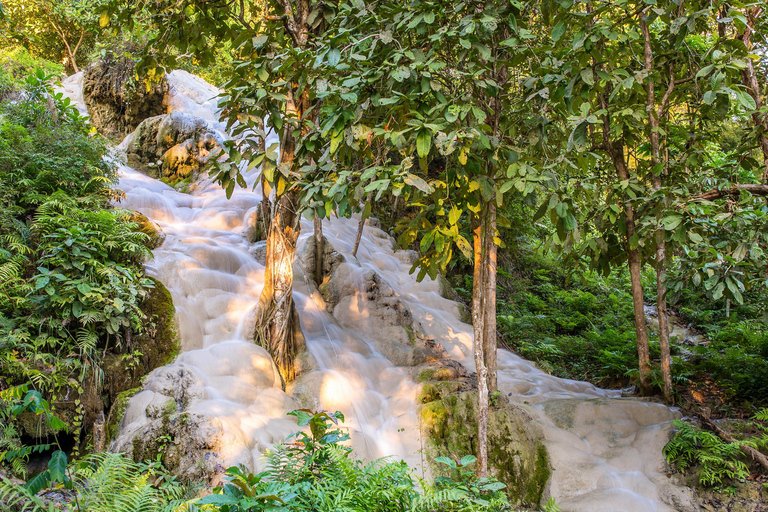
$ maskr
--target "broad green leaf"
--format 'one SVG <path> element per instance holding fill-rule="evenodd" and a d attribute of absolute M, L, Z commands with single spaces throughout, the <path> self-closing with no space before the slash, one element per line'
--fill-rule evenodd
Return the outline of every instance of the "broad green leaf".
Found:
<path fill-rule="evenodd" d="M 431 144 L 431 135 L 429 131 L 425 129 L 422 129 L 417 136 L 416 140 L 417 152 L 419 158 L 425 158 L 429 155 Z"/>
<path fill-rule="evenodd" d="M 461 215 L 462 211 L 454 205 L 451 210 L 449 214 L 449 222 L 451 225 L 455 225 L 458 221 Z"/>
<path fill-rule="evenodd" d="M 52 454 L 48 464 L 48 468 L 50 472 L 50 477 L 52 482 L 56 482 L 63 483 L 67 481 L 66 471 L 67 467 L 67 457 L 64 451 L 58 450 Z"/>
<path fill-rule="evenodd" d="M 557 42 L 562 37 L 565 32 L 566 27 L 564 22 L 562 19 L 553 29 L 551 35 L 553 41 Z"/>

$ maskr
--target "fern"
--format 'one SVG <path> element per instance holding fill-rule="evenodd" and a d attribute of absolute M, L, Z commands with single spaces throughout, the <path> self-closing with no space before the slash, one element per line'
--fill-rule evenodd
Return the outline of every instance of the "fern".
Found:
<path fill-rule="evenodd" d="M 700 466 L 699 475 L 699 481 L 702 485 L 709 486 L 720 485 L 726 480 L 732 480 L 743 481 L 749 474 L 747 466 L 741 459 L 743 455 L 739 447 L 739 443 L 725 443 L 713 433 L 700 429 L 688 423 L 677 420 L 674 423 L 677 433 L 663 449 L 669 463 L 674 465 L 682 471 L 695 466 Z"/>

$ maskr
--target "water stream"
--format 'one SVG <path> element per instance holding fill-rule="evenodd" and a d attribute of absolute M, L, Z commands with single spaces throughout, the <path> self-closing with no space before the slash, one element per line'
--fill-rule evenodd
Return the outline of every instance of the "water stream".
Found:
<path fill-rule="evenodd" d="M 366 227 L 357 257 L 351 256 L 358 220 L 343 219 L 324 220 L 324 232 L 333 248 L 344 257 L 344 270 L 336 286 L 346 291 L 331 315 L 323 299 L 297 264 L 294 295 L 307 345 L 306 370 L 284 393 L 275 366 L 265 350 L 251 343 L 252 313 L 263 286 L 264 266 L 255 259 L 243 231 L 261 199 L 259 190 L 237 189 L 229 201 L 218 185 L 205 183 L 191 194 L 183 194 L 128 167 L 121 166 L 119 187 L 126 197 L 118 206 L 139 211 L 159 224 L 168 237 L 146 265 L 148 273 L 163 282 L 171 292 L 176 307 L 182 345 L 177 361 L 150 374 L 143 391 L 133 398 L 124 419 L 118 445 L 126 448 L 134 437 L 145 435 L 153 413 L 173 397 L 186 412 L 210 419 L 222 450 L 217 456 L 231 464 L 242 463 L 257 469 L 263 466 L 262 454 L 296 429 L 296 423 L 285 414 L 298 406 L 344 412 L 357 455 L 366 459 L 392 455 L 416 467 L 422 466 L 417 396 L 420 389 L 410 368 L 397 366 L 381 354 L 392 336 L 376 304 L 367 298 L 371 274 L 376 273 L 395 299 L 407 307 L 420 333 L 439 342 L 450 357 L 472 372 L 472 328 L 461 321 L 457 304 L 440 296 L 438 282 L 427 279 L 420 283 L 409 272 L 411 254 L 395 250 L 392 238 L 376 227 Z M 696 510 L 686 489 L 676 486 L 668 479 L 661 451 L 677 412 L 659 404 L 620 397 L 621 393 L 551 376 L 509 351 L 498 351 L 499 389 L 527 411 L 543 432 L 553 468 L 548 490 L 565 512 L 659 512 Z M 215 107 L 211 99 L 218 91 L 186 74 L 174 72 L 171 108 L 187 110 L 216 123 Z M 303 220 L 297 255 L 312 232 L 312 223 Z M 75 76 L 63 85 L 68 94 L 78 100 L 78 82 Z M 258 176 L 247 177 L 252 184 Z"/>

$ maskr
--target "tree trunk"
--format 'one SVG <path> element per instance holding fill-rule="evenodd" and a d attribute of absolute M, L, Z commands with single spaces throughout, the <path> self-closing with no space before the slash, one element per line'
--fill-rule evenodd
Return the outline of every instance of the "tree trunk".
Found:
<path fill-rule="evenodd" d="M 660 209 L 657 215 L 658 227 L 656 233 L 656 270 L 657 292 L 657 310 L 659 322 L 659 334 L 661 358 L 661 369 L 663 384 L 663 394 L 667 402 L 672 402 L 672 392 L 669 335 L 666 301 L 666 247 L 665 234 L 661 221 L 662 213 Z M 647 110 L 649 118 L 648 129 L 648 136 L 651 148 L 651 170 L 654 191 L 659 191 L 662 186 L 662 170 L 656 167 L 661 162 L 659 133 L 661 116 L 665 107 L 663 99 L 659 111 L 656 110 L 655 93 L 655 84 L 651 77 L 653 69 L 653 60 L 650 31 L 646 20 L 641 20 L 641 30 L 644 40 L 644 62 L 645 68 L 649 75 L 646 80 L 647 96 Z M 670 81 L 668 89 L 669 94 L 674 88 L 674 78 L 670 69 Z"/>
<path fill-rule="evenodd" d="M 488 473 L 487 442 L 488 407 L 489 403 L 488 383 L 487 379 L 488 373 L 485 362 L 483 336 L 485 332 L 484 327 L 485 315 L 484 311 L 485 287 L 485 274 L 486 268 L 484 264 L 485 257 L 483 240 L 485 213 L 481 212 L 473 227 L 474 268 L 473 273 L 473 291 L 472 310 L 474 341 L 474 359 L 476 367 L 478 385 L 478 438 L 477 455 L 478 461 L 476 470 L 478 477 L 485 477 Z"/>
<path fill-rule="evenodd" d="M 666 294 L 667 290 L 665 281 L 666 279 L 665 244 L 663 240 L 663 234 L 657 234 L 657 247 L 656 255 L 657 263 L 657 310 L 659 321 L 660 355 L 661 361 L 661 369 L 663 384 L 663 392 L 665 400 L 671 404 L 673 401 L 673 392 L 671 378 L 671 357 L 669 339 L 669 331 L 667 311 Z"/>
<path fill-rule="evenodd" d="M 362 236 L 364 229 L 365 224 L 367 219 L 361 219 L 359 223 L 356 238 L 353 249 L 352 254 L 353 257 L 356 257 L 361 241 Z"/>
<path fill-rule="evenodd" d="M 644 309 L 644 300 L 641 279 L 641 263 L 638 249 L 632 246 L 632 240 L 635 235 L 634 208 L 626 198 L 624 204 L 624 218 L 626 226 L 625 243 L 625 248 L 627 255 L 631 284 L 637 341 L 639 376 L 639 386 L 642 395 L 650 394 L 650 368 L 649 345 Z M 630 176 L 624 160 L 623 141 L 610 142 L 609 152 L 620 180 L 628 180 Z"/>
<path fill-rule="evenodd" d="M 272 356 L 281 374 L 283 385 L 295 377 L 293 361 L 299 346 L 294 331 L 293 321 L 294 317 L 294 306 L 292 298 L 293 266 L 296 243 L 300 230 L 300 216 L 298 212 L 298 196 L 293 193 L 285 193 L 277 203 L 275 216 L 272 220 L 267 240 L 265 281 L 257 309 L 255 341 L 266 349 Z"/>
<path fill-rule="evenodd" d="M 760 84 L 753 65 L 752 59 L 747 58 L 745 68 L 741 70 L 742 79 L 742 83 L 747 89 L 749 93 L 755 101 L 756 108 L 752 115 L 754 126 L 759 129 L 758 141 L 764 160 L 764 168 L 762 179 L 762 184 L 768 184 L 768 135 L 765 134 L 768 129 L 768 114 L 760 112 L 763 105 L 763 101 Z M 751 8 L 745 10 L 745 15 L 748 20 L 743 33 L 736 35 L 744 44 L 749 52 L 753 54 L 751 39 L 754 26 L 764 14 L 760 6 Z"/>
<path fill-rule="evenodd" d="M 318 286 L 323 283 L 323 265 L 324 245 L 323 234 L 322 219 L 317 215 L 314 216 L 314 225 L 315 255 L 315 281 Z"/>
<path fill-rule="evenodd" d="M 361 219 L 359 224 L 355 242 L 353 249 L 352 256 L 355 258 L 360 245 L 365 224 L 367 219 Z M 370 192 L 366 199 L 366 204 L 369 204 L 372 200 L 373 196 L 373 192 Z M 377 159 L 377 164 L 379 163 L 380 155 Z M 397 197 L 394 203 L 397 204 Z"/>
<path fill-rule="evenodd" d="M 484 360 L 488 375 L 488 392 L 493 395 L 497 390 L 497 337 L 496 304 L 497 254 L 497 247 L 494 241 L 496 229 L 496 206 L 492 200 L 486 204 L 486 220 L 483 233 L 484 255 L 483 267 L 484 271 L 483 296 L 483 346 Z"/>
<path fill-rule="evenodd" d="M 489 230 L 489 212 L 484 208 L 475 219 L 473 229 L 474 238 L 473 242 L 475 261 L 473 274 L 472 293 L 472 319 L 474 335 L 474 350 L 475 366 L 477 373 L 477 476 L 483 477 L 488 475 L 488 368 L 486 364 L 487 358 L 485 352 L 488 314 L 485 310 L 488 306 L 489 272 L 492 266 L 495 273 L 495 260 L 491 266 L 486 237 Z M 495 287 L 493 297 L 495 306 Z"/>
<path fill-rule="evenodd" d="M 301 217 L 298 192 L 292 190 L 286 190 L 277 201 L 267 237 L 267 249 L 264 287 L 257 307 L 255 340 L 271 354 L 281 374 L 283 385 L 295 377 L 294 359 L 298 349 L 299 342 L 294 323 L 296 317 L 292 298 L 293 266 L 296 244 L 301 228 Z M 289 92 L 286 104 L 285 120 L 281 137 L 280 164 L 294 167 L 298 164 L 295 158 L 296 140 L 294 134 L 295 126 L 287 120 L 300 120 L 309 108 L 309 94 L 307 89 L 298 97 Z"/>
<path fill-rule="evenodd" d="M 269 232 L 272 215 L 271 202 L 269 198 L 272 190 L 262 170 L 262 173 L 260 179 L 262 190 L 262 200 L 260 206 L 260 214 L 261 232 L 263 237 L 266 238 Z M 266 134 L 263 120 L 259 122 L 259 128 L 265 132 L 265 137 L 260 137 L 259 141 L 258 141 L 260 154 L 266 154 L 266 142 L 265 140 Z"/>

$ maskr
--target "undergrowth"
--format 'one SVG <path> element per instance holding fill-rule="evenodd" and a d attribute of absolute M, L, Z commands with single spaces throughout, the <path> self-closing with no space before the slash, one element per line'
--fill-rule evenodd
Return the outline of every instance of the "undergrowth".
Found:
<path fill-rule="evenodd" d="M 100 138 L 90 136 L 88 127 L 68 100 L 53 94 L 48 84 L 49 77 L 38 71 L 26 80 L 27 89 L 23 101 L 0 103 L 0 286 L 0 391 L 24 384 L 37 391 L 55 407 L 66 397 L 76 410 L 67 420 L 70 433 L 78 437 L 84 405 L 80 400 L 86 379 L 101 382 L 100 360 L 105 351 L 123 346 L 126 337 L 144 330 L 144 316 L 139 306 L 150 283 L 144 276 L 141 261 L 150 254 L 142 242 L 147 238 L 129 218 L 129 213 L 110 207 L 117 176 L 115 168 L 103 158 L 107 148 Z M 7 438 L 14 438 L 13 432 L 8 432 Z"/>
<path fill-rule="evenodd" d="M 730 426 L 738 431 L 733 434 L 736 442 L 726 442 L 713 433 L 679 420 L 674 421 L 676 431 L 674 436 L 663 449 L 668 462 L 684 473 L 692 473 L 700 485 L 721 490 L 738 482 L 744 482 L 750 475 L 750 459 L 740 447 L 745 446 L 764 453 L 768 452 L 768 427 L 764 424 L 768 419 L 768 409 L 762 409 L 749 422 L 733 422 Z"/>

